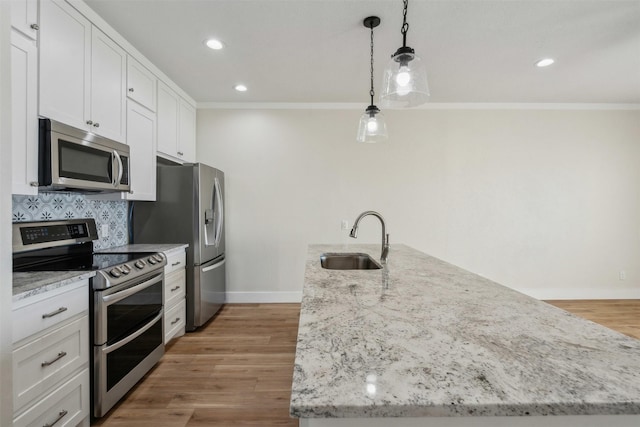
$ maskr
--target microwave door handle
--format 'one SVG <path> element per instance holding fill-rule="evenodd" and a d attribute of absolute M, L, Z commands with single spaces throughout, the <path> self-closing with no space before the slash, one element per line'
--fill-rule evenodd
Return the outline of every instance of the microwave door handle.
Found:
<path fill-rule="evenodd" d="M 119 154 L 115 149 L 113 153 L 118 162 L 118 174 L 116 179 L 114 183 L 113 184 L 115 188 L 119 185 L 123 175 L 123 168 L 124 168 L 122 160 Z"/>

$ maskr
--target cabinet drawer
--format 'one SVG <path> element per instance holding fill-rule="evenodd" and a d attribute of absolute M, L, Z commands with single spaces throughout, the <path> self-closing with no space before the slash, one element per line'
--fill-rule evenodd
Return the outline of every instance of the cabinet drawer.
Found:
<path fill-rule="evenodd" d="M 14 419 L 14 427 L 41 427 L 44 425 L 52 425 L 55 423 L 55 427 L 75 427 L 89 416 L 90 403 L 89 400 L 89 371 L 88 367 L 42 399 L 36 404 Z"/>
<path fill-rule="evenodd" d="M 165 300 L 164 304 L 166 309 L 169 309 L 179 301 L 185 299 L 186 273 L 185 268 L 175 271 L 165 276 L 165 291 L 164 296 Z"/>
<path fill-rule="evenodd" d="M 179 252 L 172 253 L 170 252 L 165 254 L 167 257 L 167 264 L 165 267 L 165 275 L 167 275 L 174 271 L 179 270 L 177 269 L 185 268 L 186 264 L 186 254 L 184 250 Z"/>
<path fill-rule="evenodd" d="M 74 284 L 75 285 L 80 284 L 84 286 L 77 287 L 70 284 L 73 289 L 69 291 L 60 293 L 50 298 L 48 298 L 29 304 L 29 303 L 13 310 L 13 344 L 31 335 L 35 334 L 64 321 L 78 314 L 88 310 L 89 298 L 88 294 L 89 290 L 88 280 L 83 280 Z"/>
<path fill-rule="evenodd" d="M 184 335 L 185 331 L 186 303 L 184 299 L 172 308 L 165 312 L 164 319 L 165 341 L 166 345 L 172 338 Z"/>
<path fill-rule="evenodd" d="M 84 365 L 88 365 L 89 357 L 89 341 L 88 337 L 89 319 L 86 315 L 74 321 L 14 350 L 13 354 L 14 402 L 14 410 L 20 409 L 30 401 L 46 391 Z"/>

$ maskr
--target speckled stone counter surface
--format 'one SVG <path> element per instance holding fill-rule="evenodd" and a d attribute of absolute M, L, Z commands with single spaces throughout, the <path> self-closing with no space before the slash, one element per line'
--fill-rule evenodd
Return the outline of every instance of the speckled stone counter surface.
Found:
<path fill-rule="evenodd" d="M 95 272 L 62 271 L 58 272 L 45 271 L 43 272 L 25 272 L 13 273 L 13 301 L 14 303 L 23 299 L 62 287 L 76 281 L 90 278 L 95 276 Z"/>
<path fill-rule="evenodd" d="M 110 248 L 98 251 L 98 252 L 103 253 L 125 253 L 148 252 L 165 252 L 173 250 L 180 248 L 186 248 L 190 245 L 186 244 L 127 244 L 129 245 L 124 245 Z"/>
<path fill-rule="evenodd" d="M 640 341 L 620 334 L 403 245 L 392 245 L 387 267 L 383 270 L 324 270 L 318 259 L 323 252 L 346 252 L 340 245 L 310 245 L 308 253 L 299 326 L 290 408 L 291 416 L 303 418 L 415 417 L 640 414 Z M 366 252 L 377 258 L 380 252 L 380 245 L 349 245 L 349 251 Z"/>

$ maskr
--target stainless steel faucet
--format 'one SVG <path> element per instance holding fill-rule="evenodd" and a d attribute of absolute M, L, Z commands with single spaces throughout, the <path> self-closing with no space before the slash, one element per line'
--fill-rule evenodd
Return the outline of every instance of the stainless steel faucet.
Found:
<path fill-rule="evenodd" d="M 376 217 L 380 220 L 382 228 L 382 243 L 381 262 L 386 263 L 388 255 L 389 249 L 389 234 L 386 234 L 386 227 L 384 219 L 380 213 L 373 211 L 365 211 L 359 215 L 355 221 L 350 233 L 350 237 L 357 238 L 357 232 L 359 223 L 364 216 L 372 215 Z"/>

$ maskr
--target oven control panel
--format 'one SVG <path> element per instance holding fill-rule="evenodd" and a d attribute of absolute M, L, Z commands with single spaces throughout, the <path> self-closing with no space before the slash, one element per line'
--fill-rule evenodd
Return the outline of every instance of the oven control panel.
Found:
<path fill-rule="evenodd" d="M 38 249 L 71 245 L 79 243 L 88 242 L 98 239 L 97 229 L 93 218 L 87 218 L 83 219 L 73 219 L 61 221 L 45 221 L 14 223 L 12 233 L 12 249 L 14 253 L 37 250 Z"/>
<path fill-rule="evenodd" d="M 166 261 L 165 256 L 161 253 L 147 254 L 149 253 L 142 253 L 137 257 L 129 261 L 103 270 L 99 270 L 92 282 L 94 289 L 106 289 L 125 282 L 134 280 L 139 277 L 155 272 L 163 272 Z"/>

